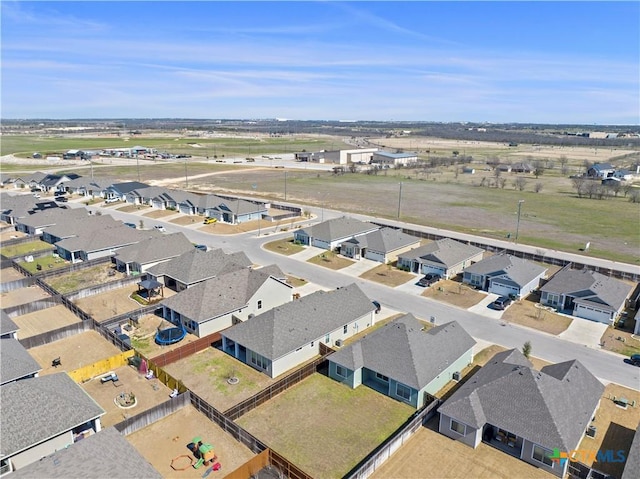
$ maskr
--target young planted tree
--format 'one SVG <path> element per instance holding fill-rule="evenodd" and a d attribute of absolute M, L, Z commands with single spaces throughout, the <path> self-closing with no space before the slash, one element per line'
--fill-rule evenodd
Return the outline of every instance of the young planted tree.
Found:
<path fill-rule="evenodd" d="M 522 349 L 522 354 L 528 359 L 529 359 L 532 349 L 531 343 L 528 341 L 526 341 L 523 346 Z"/>

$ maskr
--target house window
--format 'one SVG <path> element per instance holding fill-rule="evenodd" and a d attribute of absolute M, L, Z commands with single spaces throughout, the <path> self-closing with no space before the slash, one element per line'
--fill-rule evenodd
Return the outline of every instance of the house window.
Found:
<path fill-rule="evenodd" d="M 557 294 L 547 293 L 547 304 L 551 306 L 557 307 L 560 303 L 560 296 Z"/>
<path fill-rule="evenodd" d="M 376 372 L 376 378 L 382 381 L 387 382 L 389 381 L 389 378 L 386 376 Z"/>
<path fill-rule="evenodd" d="M 326 334 L 325 337 L 325 344 L 330 344 L 330 334 Z"/>
<path fill-rule="evenodd" d="M 347 334 L 348 332 L 348 325 L 344 325 L 343 330 L 343 334 Z"/>
<path fill-rule="evenodd" d="M 553 468 L 553 462 L 551 458 L 552 452 L 549 450 L 537 445 L 534 445 L 532 453 L 532 458 L 537 461 Z"/>
<path fill-rule="evenodd" d="M 260 369 L 265 370 L 267 369 L 268 365 L 268 360 L 262 356 L 253 351 L 249 351 L 249 362 L 253 365 Z"/>
<path fill-rule="evenodd" d="M 411 389 L 408 387 L 400 383 L 396 383 L 396 395 L 408 401 L 412 400 L 411 399 Z"/>
<path fill-rule="evenodd" d="M 450 424 L 450 430 L 451 430 L 458 433 L 459 434 L 464 436 L 466 433 L 466 426 L 463 424 L 451 419 Z"/>
<path fill-rule="evenodd" d="M 257 303 L 257 309 L 261 309 L 262 307 L 262 300 L 259 300 Z"/>
<path fill-rule="evenodd" d="M 336 365 L 336 375 L 342 377 L 342 378 L 346 378 L 347 376 L 347 369 L 339 365 Z"/>
<path fill-rule="evenodd" d="M 481 286 L 482 284 L 482 276 L 477 274 L 470 274 L 470 284 L 477 286 Z"/>

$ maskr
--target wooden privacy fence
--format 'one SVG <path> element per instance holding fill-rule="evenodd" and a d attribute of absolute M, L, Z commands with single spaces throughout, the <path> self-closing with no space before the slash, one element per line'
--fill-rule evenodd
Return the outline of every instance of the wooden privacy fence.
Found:
<path fill-rule="evenodd" d="M 32 277 L 28 277 L 13 281 L 2 283 L 0 283 L 0 293 L 4 293 L 12 291 L 18 289 L 31 286 L 35 283 L 36 279 Z"/>
<path fill-rule="evenodd" d="M 284 457 L 269 448 L 269 455 L 270 463 L 288 478 L 293 479 L 313 479 L 313 477 L 305 472 L 303 470 L 296 466 Z M 319 452 L 321 454 L 321 445 L 318 446 Z M 329 456 L 326 460 L 330 460 Z"/>
<path fill-rule="evenodd" d="M 101 264 L 110 262 L 111 258 L 109 257 L 100 257 L 92 260 L 81 262 L 72 263 L 65 267 L 61 268 L 57 268 L 53 270 L 41 271 L 36 274 L 37 277 L 42 278 L 46 278 L 54 276 L 58 276 L 71 273 L 92 267 Z"/>
<path fill-rule="evenodd" d="M 73 301 L 98 294 L 138 283 L 142 279 L 139 277 L 129 277 L 97 285 L 72 292 L 64 295 L 66 298 Z"/>
<path fill-rule="evenodd" d="M 122 435 L 126 436 L 146 427 L 191 404 L 190 393 L 191 392 L 187 391 L 174 398 L 168 400 L 149 409 L 126 419 L 114 425 L 114 426 Z"/>
<path fill-rule="evenodd" d="M 31 242 L 42 239 L 42 234 L 37 235 L 30 235 L 18 238 L 15 238 L 4 241 L 2 243 L 3 246 L 10 246 L 25 243 Z M 11 229 L 15 230 L 15 225 L 9 225 L 0 229 L 0 231 L 3 231 Z"/>
<path fill-rule="evenodd" d="M 4 310 L 10 318 L 20 316 L 34 312 L 44 310 L 62 304 L 62 299 L 58 296 L 46 298 L 7 308 Z"/>
<path fill-rule="evenodd" d="M 118 354 L 72 371 L 68 372 L 68 375 L 77 383 L 85 382 L 95 377 L 105 374 L 110 371 L 128 364 L 128 358 L 132 357 L 135 353 L 132 349 Z M 64 361 L 64 357 L 60 359 Z"/>
<path fill-rule="evenodd" d="M 307 364 L 286 376 L 259 392 L 225 411 L 224 414 L 232 420 L 236 420 L 243 415 L 293 386 L 316 372 L 325 365 L 326 357 L 335 350 L 325 347 L 325 354 L 319 358 Z M 325 346 L 321 342 L 320 347 Z"/>
<path fill-rule="evenodd" d="M 87 321 L 81 321 L 76 323 L 59 328 L 54 330 L 29 337 L 19 339 L 20 344 L 27 349 L 47 344 L 82 333 L 89 330 L 93 329 L 93 325 Z"/>
<path fill-rule="evenodd" d="M 225 476 L 225 479 L 247 479 L 253 477 L 262 469 L 270 465 L 269 454 L 270 449 L 266 449 L 257 455 L 253 457 L 230 473 Z"/>
<path fill-rule="evenodd" d="M 153 363 L 159 367 L 163 367 L 182 359 L 190 356 L 209 347 L 213 346 L 213 344 L 221 340 L 221 336 L 219 332 L 217 332 L 198 339 L 165 353 L 159 355 L 152 358 Z"/>
<path fill-rule="evenodd" d="M 49 256 L 56 250 L 52 246 L 52 248 L 40 250 L 38 251 L 20 254 L 9 257 L 9 259 L 13 260 L 19 263 L 25 262 L 23 258 L 30 256 L 33 258 L 33 262 L 37 262 L 37 259 Z"/>
<path fill-rule="evenodd" d="M 135 310 L 128 312 L 112 317 L 100 322 L 101 325 L 106 328 L 110 328 L 128 321 L 130 319 L 136 320 L 143 316 L 147 314 L 155 313 L 155 311 L 162 308 L 157 304 L 152 304 L 154 305 L 142 306 Z"/>
<path fill-rule="evenodd" d="M 415 413 L 387 439 L 344 476 L 344 479 L 366 479 L 377 469 L 399 448 L 408 440 L 412 437 L 414 433 L 436 414 L 437 407 L 441 404 L 440 400 L 434 398 L 433 401 Z"/>

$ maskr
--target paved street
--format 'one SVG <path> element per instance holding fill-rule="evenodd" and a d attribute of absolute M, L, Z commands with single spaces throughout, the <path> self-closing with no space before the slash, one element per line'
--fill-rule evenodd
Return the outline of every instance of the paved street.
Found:
<path fill-rule="evenodd" d="M 521 348 L 525 341 L 531 341 L 533 355 L 552 362 L 578 359 L 604 382 L 613 382 L 640 390 L 640 368 L 623 363 L 623 356 L 599 349 L 597 345 L 589 346 L 510 323 L 506 323 L 484 314 L 479 314 L 422 297 L 408 287 L 391 288 L 352 276 L 342 271 L 335 271 L 264 250 L 261 244 L 292 235 L 288 232 L 257 237 L 255 233 L 226 236 L 215 236 L 199 231 L 171 224 L 170 231 L 183 231 L 192 242 L 222 248 L 227 252 L 244 251 L 254 263 L 266 265 L 276 263 L 286 273 L 309 280 L 320 287 L 331 289 L 356 282 L 371 298 L 380 301 L 383 307 L 412 313 L 418 317 L 428 320 L 431 316 L 435 317 L 438 325 L 455 319 L 476 339 L 510 348 Z M 137 223 L 138 215 L 102 208 L 103 213 L 107 213 L 120 220 Z M 601 260 L 603 267 L 611 262 Z M 153 223 L 162 224 L 162 220 L 154 220 Z M 325 209 L 324 214 L 325 220 L 329 217 Z M 75 203 L 72 207 L 81 207 Z"/>

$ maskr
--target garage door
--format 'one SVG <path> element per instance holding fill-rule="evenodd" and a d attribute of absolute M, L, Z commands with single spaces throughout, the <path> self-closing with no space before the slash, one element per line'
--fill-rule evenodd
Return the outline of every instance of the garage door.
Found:
<path fill-rule="evenodd" d="M 596 310 L 592 308 L 586 307 L 582 305 L 576 305 L 575 316 L 607 324 L 611 322 L 609 313 Z"/>
<path fill-rule="evenodd" d="M 379 262 L 383 263 L 384 261 L 384 255 L 380 253 L 375 252 L 367 251 L 365 255 L 365 258 L 370 260 Z"/>
<path fill-rule="evenodd" d="M 501 284 L 492 283 L 489 292 L 492 293 L 497 294 L 501 296 L 517 295 L 519 294 L 519 290 L 517 287 L 509 286 Z"/>

